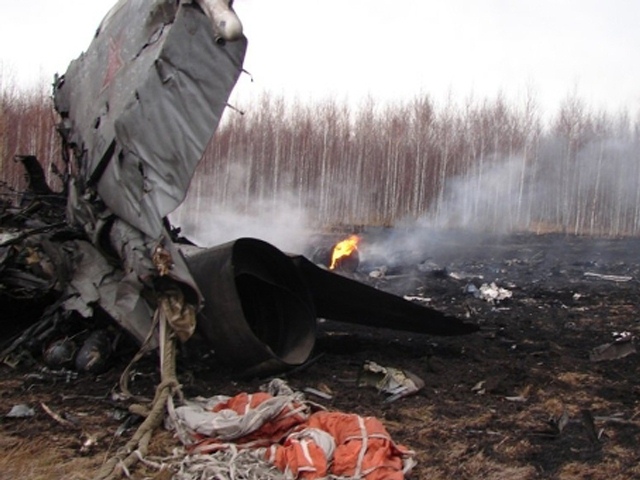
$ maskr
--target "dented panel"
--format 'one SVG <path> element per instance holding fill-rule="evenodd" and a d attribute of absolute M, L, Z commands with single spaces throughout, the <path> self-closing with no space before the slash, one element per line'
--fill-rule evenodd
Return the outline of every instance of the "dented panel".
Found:
<path fill-rule="evenodd" d="M 118 3 L 104 19 L 87 51 L 71 63 L 67 71 L 55 84 L 54 99 L 56 108 L 63 118 L 61 130 L 66 141 L 74 147 L 84 187 L 94 188 L 111 211 L 149 236 L 158 237 L 162 231 L 161 219 L 176 208 L 183 200 L 196 167 L 219 122 L 229 96 L 241 72 L 247 43 L 244 36 L 233 42 L 221 42 L 209 19 L 196 3 L 178 3 L 174 1 L 123 0 Z"/>

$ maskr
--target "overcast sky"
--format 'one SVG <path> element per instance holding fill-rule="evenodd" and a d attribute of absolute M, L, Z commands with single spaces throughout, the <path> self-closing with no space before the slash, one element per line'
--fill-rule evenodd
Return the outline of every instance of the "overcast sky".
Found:
<path fill-rule="evenodd" d="M 634 115 L 640 111 L 640 0 L 405 0 L 397 3 L 387 0 L 236 0 L 235 8 L 244 24 L 250 47 L 244 66 L 253 76 L 254 82 L 241 81 L 236 90 L 237 98 L 264 90 L 302 98 L 322 98 L 331 95 L 340 100 L 357 101 L 368 94 L 381 101 L 408 98 L 426 92 L 439 102 L 450 92 L 456 99 L 493 97 L 502 91 L 509 100 L 520 101 L 527 91 L 533 91 L 544 112 L 555 110 L 566 96 L 574 91 L 593 108 L 614 111 L 624 108 Z M 55 72 L 64 73 L 69 62 L 87 48 L 98 24 L 115 0 L 3 0 L 0 4 L 0 72 L 4 77 L 11 76 L 20 83 L 49 82 Z"/>

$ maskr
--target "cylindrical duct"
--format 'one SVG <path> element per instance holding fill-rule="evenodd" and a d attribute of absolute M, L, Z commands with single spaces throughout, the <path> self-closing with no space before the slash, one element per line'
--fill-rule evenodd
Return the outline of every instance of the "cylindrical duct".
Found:
<path fill-rule="evenodd" d="M 315 343 L 316 331 L 316 315 L 312 299 L 305 282 L 287 255 L 268 243 L 253 238 L 242 238 L 229 243 L 186 255 L 186 262 L 204 298 L 204 306 L 198 317 L 198 328 L 213 346 L 217 357 L 223 362 L 232 366 L 244 376 L 265 376 L 301 365 L 308 360 Z"/>

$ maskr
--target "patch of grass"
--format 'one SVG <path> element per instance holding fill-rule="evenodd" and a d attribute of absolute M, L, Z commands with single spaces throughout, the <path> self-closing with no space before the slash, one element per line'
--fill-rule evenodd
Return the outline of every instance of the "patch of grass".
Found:
<path fill-rule="evenodd" d="M 17 442 L 12 446 L 6 437 L 3 442 L 7 444 L 4 449 L 4 453 L 0 458 L 0 478 L 9 479 L 49 480 L 53 479 L 80 480 L 91 479 L 99 467 L 99 458 L 82 457 L 69 448 L 55 448 L 54 440 L 43 434 L 43 438 L 30 441 L 22 440 Z"/>

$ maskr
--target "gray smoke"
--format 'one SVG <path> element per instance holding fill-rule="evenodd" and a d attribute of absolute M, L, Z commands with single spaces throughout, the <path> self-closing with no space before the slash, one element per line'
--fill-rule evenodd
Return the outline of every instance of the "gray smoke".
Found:
<path fill-rule="evenodd" d="M 185 202 L 169 217 L 173 224 L 181 228 L 182 234 L 198 245 L 206 247 L 218 245 L 244 237 L 258 238 L 272 244 L 282 250 L 291 253 L 299 253 L 303 251 L 312 232 L 308 220 L 310 216 L 300 204 L 299 199 L 289 192 L 274 192 L 267 198 L 262 198 L 257 195 L 249 193 L 246 187 L 247 177 L 245 169 L 238 166 L 231 166 L 224 182 L 207 176 L 195 178 Z M 219 190 L 223 182 L 225 189 L 224 196 L 221 196 Z"/>
<path fill-rule="evenodd" d="M 388 261 L 392 262 L 397 257 L 420 259 L 435 255 L 455 256 L 455 251 L 474 249 L 489 237 L 497 241 L 500 236 L 516 232 L 548 233 L 553 232 L 584 235 L 611 236 L 640 233 L 640 149 L 634 140 L 606 139 L 588 142 L 573 151 L 567 143 L 556 138 L 547 138 L 540 142 L 534 155 L 487 159 L 484 163 L 476 165 L 460 176 L 447 179 L 445 188 L 435 204 L 426 214 L 417 219 L 405 219 L 397 223 L 393 232 L 361 248 L 371 257 L 386 255 Z"/>

